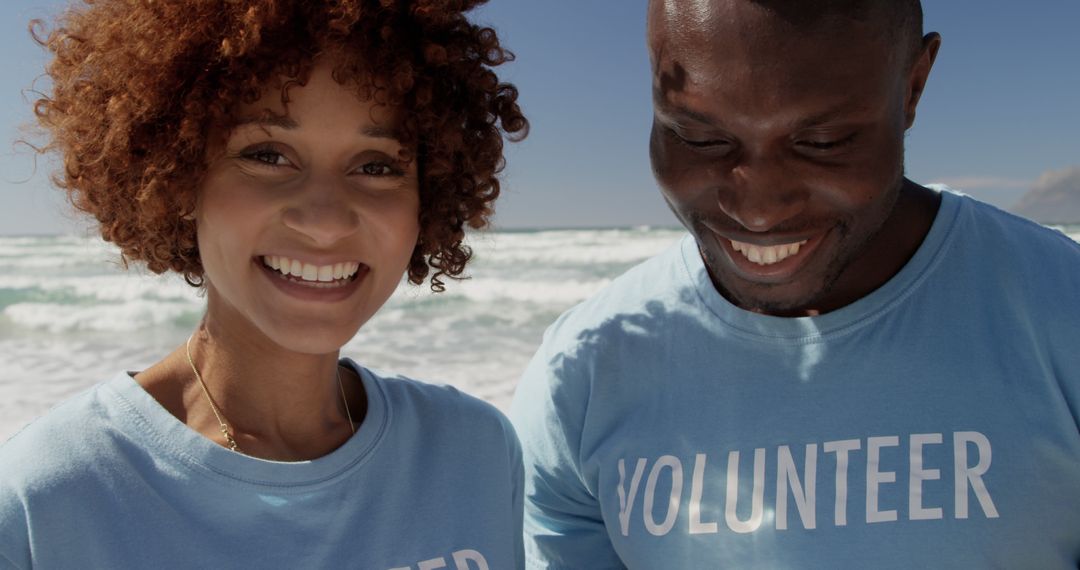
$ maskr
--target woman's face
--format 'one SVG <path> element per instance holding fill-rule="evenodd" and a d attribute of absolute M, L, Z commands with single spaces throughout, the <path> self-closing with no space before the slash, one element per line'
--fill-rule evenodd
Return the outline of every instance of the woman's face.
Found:
<path fill-rule="evenodd" d="M 206 278 L 210 317 L 226 326 L 253 329 L 284 348 L 302 353 L 323 354 L 339 350 L 386 301 L 403 277 L 418 237 L 419 192 L 416 162 L 400 160 L 394 111 L 364 101 L 331 78 L 332 60 L 317 61 L 307 85 L 289 87 L 287 108 L 281 103 L 280 85 L 267 86 L 261 99 L 238 109 L 240 124 L 224 137 L 223 147 L 215 151 L 200 192 L 197 212 L 197 240 Z"/>

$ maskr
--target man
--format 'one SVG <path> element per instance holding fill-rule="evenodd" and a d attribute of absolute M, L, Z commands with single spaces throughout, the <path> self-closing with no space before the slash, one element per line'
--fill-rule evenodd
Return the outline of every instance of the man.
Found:
<path fill-rule="evenodd" d="M 672 249 L 632 270 L 555 322 L 522 380 L 511 412 L 525 449 L 527 477 L 526 540 L 530 567 L 563 569 L 870 568 L 1077 568 L 1080 537 L 1080 247 L 1069 239 L 961 195 L 924 188 L 903 177 L 903 143 L 941 42 L 938 34 L 923 35 L 918 0 L 651 0 L 648 18 L 655 102 L 650 158 L 664 198 L 690 234 Z"/>

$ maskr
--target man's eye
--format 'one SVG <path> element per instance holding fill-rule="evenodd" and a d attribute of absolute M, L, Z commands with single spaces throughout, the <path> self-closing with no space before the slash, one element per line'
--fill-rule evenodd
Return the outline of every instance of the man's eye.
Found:
<path fill-rule="evenodd" d="M 679 142 L 694 149 L 699 149 L 703 150 L 708 149 L 714 150 L 719 149 L 724 149 L 731 146 L 731 142 L 725 139 L 719 139 L 699 138 L 670 129 L 670 131 Z"/>
<path fill-rule="evenodd" d="M 839 145 L 839 141 L 801 141 L 801 145 L 820 150 L 826 150 L 831 149 Z"/>
<path fill-rule="evenodd" d="M 816 151 L 828 151 L 837 149 L 850 143 L 853 139 L 854 135 L 839 139 L 827 140 L 803 140 L 795 142 L 798 146 Z"/>
<path fill-rule="evenodd" d="M 685 139 L 684 137 L 683 142 L 688 145 L 697 148 L 716 148 L 725 146 L 729 144 L 727 141 L 718 139 L 712 140 L 699 140 Z"/>

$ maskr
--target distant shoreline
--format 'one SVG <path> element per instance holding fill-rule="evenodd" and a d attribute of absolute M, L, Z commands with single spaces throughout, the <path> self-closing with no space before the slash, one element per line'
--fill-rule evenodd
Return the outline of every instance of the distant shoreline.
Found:
<path fill-rule="evenodd" d="M 483 230 L 467 230 L 466 235 L 499 234 L 521 234 L 545 232 L 613 231 L 682 231 L 684 227 L 673 225 L 629 225 L 625 226 L 577 226 L 555 227 L 494 228 Z M 43 238 L 54 238 L 63 237 L 86 238 L 99 237 L 92 235 L 81 235 L 73 233 L 8 234 L 0 234 L 0 239 Z M 1046 227 L 1068 231 L 1080 231 L 1080 221 L 1075 222 L 1046 224 L 1037 222 Z"/>
<path fill-rule="evenodd" d="M 547 232 L 600 231 L 681 231 L 684 227 L 676 225 L 658 225 L 641 224 L 637 225 L 613 226 L 574 226 L 540 227 L 502 228 L 491 228 L 483 230 L 466 230 L 467 235 L 491 233 L 506 234 L 513 234 Z M 81 235 L 77 233 L 48 233 L 26 234 L 6 234 L 0 233 L 0 239 L 73 237 L 78 238 L 90 238 L 99 236 L 89 234 Z M 1080 225 L 1080 221 L 1076 224 L 1066 224 L 1069 225 Z"/>

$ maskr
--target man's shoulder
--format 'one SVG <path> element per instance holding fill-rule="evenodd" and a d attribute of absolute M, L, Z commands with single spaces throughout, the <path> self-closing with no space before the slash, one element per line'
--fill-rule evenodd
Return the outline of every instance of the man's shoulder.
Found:
<path fill-rule="evenodd" d="M 1046 254 L 1061 256 L 1067 260 L 1080 259 L 1080 244 L 1061 231 L 1009 212 L 969 196 L 960 195 L 956 197 L 964 202 L 972 225 L 967 230 L 970 237 L 988 242 L 984 245 L 994 245 L 1029 250 L 1031 254 L 1042 256 Z M 1031 250 L 1038 246 L 1040 250 Z"/>
<path fill-rule="evenodd" d="M 1034 283 L 1065 285 L 1069 283 L 1080 284 L 1080 243 L 1059 230 L 1045 226 L 967 196 L 958 196 L 963 200 L 967 223 L 963 224 L 957 240 L 965 255 L 984 261 L 984 267 L 1005 274 L 1010 274 Z"/>

